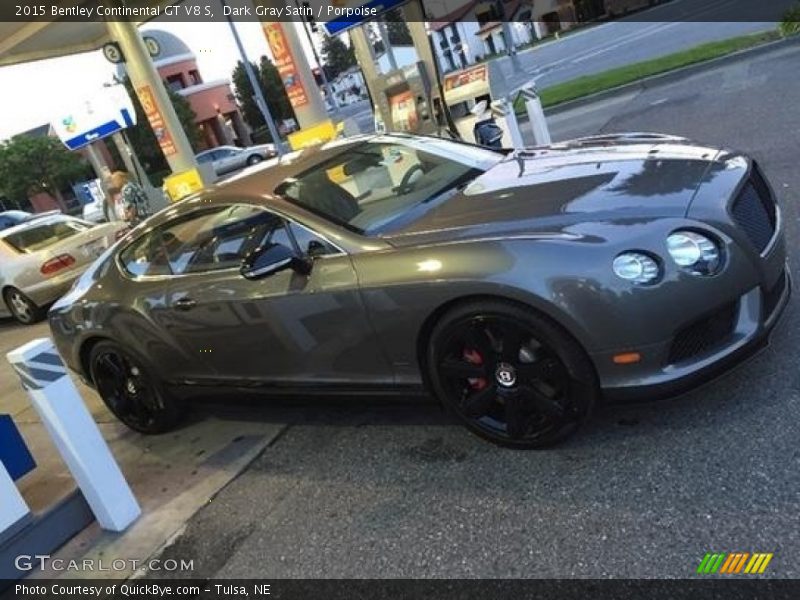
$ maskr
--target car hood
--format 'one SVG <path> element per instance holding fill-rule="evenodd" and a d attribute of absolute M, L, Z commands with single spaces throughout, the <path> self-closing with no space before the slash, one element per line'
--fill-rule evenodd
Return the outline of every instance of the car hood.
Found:
<path fill-rule="evenodd" d="M 603 139 L 582 140 L 514 152 L 474 180 L 459 192 L 431 202 L 431 208 L 418 219 L 402 228 L 384 235 L 387 241 L 395 245 L 406 245 L 451 240 L 558 231 L 580 222 L 684 216 L 701 183 L 708 177 L 709 166 L 721 155 L 719 150 L 671 138 L 664 141 L 609 141 Z"/>

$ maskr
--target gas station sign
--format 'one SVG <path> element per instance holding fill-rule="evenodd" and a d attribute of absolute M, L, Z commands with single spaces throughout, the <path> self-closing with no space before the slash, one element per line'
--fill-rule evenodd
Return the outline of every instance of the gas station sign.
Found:
<path fill-rule="evenodd" d="M 294 109 L 307 105 L 309 100 L 303 85 L 281 24 L 277 22 L 265 22 L 263 27 L 272 55 L 291 104 Z"/>
<path fill-rule="evenodd" d="M 136 117 L 132 102 L 123 85 L 100 88 L 90 99 L 78 105 L 62 111 L 52 120 L 51 124 L 55 133 L 68 149 L 76 150 L 136 124 Z"/>
<path fill-rule="evenodd" d="M 486 64 L 481 64 L 445 76 L 443 84 L 444 92 L 449 105 L 489 93 L 488 74 L 488 69 Z"/>
<path fill-rule="evenodd" d="M 167 128 L 162 115 L 154 98 L 152 90 L 149 86 L 145 85 L 136 89 L 137 95 L 142 105 L 143 110 L 154 133 L 158 143 L 165 157 L 173 156 L 177 153 L 177 149 L 170 133 Z"/>
<path fill-rule="evenodd" d="M 330 119 L 328 119 L 314 126 L 300 130 L 291 134 L 287 138 L 293 151 L 297 150 L 310 146 L 318 145 L 336 138 L 337 132 L 336 127 Z"/>
<path fill-rule="evenodd" d="M 336 35 L 362 24 L 368 20 L 373 19 L 388 11 L 404 4 L 410 0 L 372 0 L 368 2 L 361 0 L 331 0 L 331 6 L 335 13 L 342 14 L 322 24 L 328 35 Z"/>
<path fill-rule="evenodd" d="M 201 176 L 197 169 L 192 169 L 187 171 L 170 175 L 164 179 L 164 187 L 169 198 L 173 203 L 187 196 L 203 189 L 203 181 Z"/>

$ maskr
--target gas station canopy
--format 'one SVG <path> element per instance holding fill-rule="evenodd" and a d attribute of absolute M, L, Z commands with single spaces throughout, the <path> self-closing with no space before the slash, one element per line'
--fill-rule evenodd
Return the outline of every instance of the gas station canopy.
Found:
<path fill-rule="evenodd" d="M 66 21 L 31 20 L 27 22 L 0 22 L 0 67 L 9 65 L 97 50 L 110 40 L 106 24 L 102 21 L 92 21 L 86 20 L 78 22 Z M 136 0 L 125 3 L 127 7 L 163 7 L 180 3 L 180 0 Z M 47 7 L 54 5 L 65 8 L 77 8 L 91 3 L 79 0 L 57 0 Z M 135 21 L 137 27 L 148 20 Z"/>

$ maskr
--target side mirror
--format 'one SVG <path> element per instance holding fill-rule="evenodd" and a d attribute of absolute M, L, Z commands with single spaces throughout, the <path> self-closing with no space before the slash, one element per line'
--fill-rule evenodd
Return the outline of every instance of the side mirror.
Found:
<path fill-rule="evenodd" d="M 243 263 L 240 271 L 243 277 L 253 280 L 268 277 L 284 270 L 291 269 L 303 275 L 310 273 L 311 265 L 309 261 L 296 255 L 290 248 L 280 244 L 268 244 L 249 256 Z"/>

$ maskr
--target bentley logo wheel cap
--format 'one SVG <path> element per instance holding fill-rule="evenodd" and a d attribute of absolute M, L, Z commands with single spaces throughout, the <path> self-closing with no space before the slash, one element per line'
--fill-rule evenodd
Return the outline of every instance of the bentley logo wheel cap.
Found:
<path fill-rule="evenodd" d="M 515 385 L 517 377 L 515 368 L 511 365 L 507 363 L 499 363 L 496 369 L 495 374 L 498 384 L 504 387 L 511 387 Z"/>

